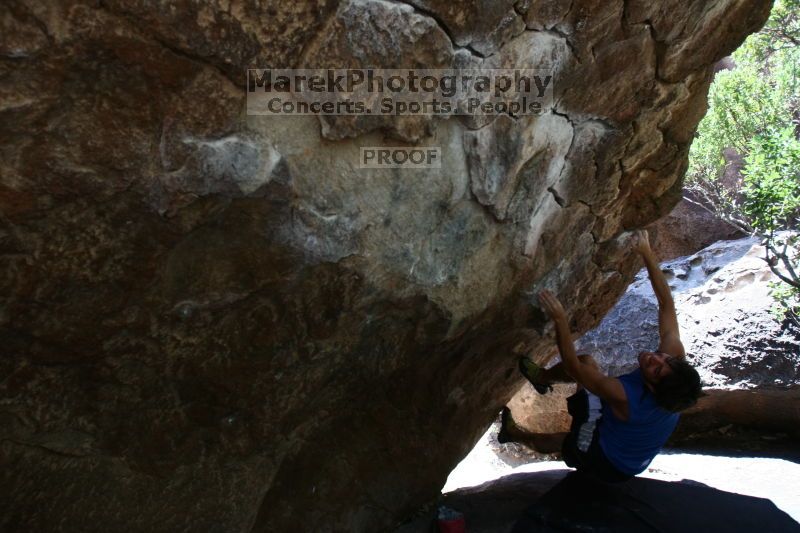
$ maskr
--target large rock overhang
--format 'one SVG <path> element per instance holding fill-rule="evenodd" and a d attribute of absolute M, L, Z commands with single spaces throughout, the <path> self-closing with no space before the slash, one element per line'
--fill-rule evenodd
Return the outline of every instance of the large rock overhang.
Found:
<path fill-rule="evenodd" d="M 157 0 L 27 3 L 13 0 L 0 7 L 4 31 L 0 40 L 0 195 L 3 305 L 0 309 L 0 449 L 3 462 L 0 498 L 4 528 L 14 530 L 373 531 L 390 526 L 436 496 L 449 473 L 520 384 L 515 369 L 517 356 L 552 352 L 552 335 L 535 304 L 535 292 L 550 287 L 565 301 L 576 334 L 594 327 L 623 291 L 637 267 L 625 233 L 667 213 L 678 200 L 692 133 L 704 112 L 711 66 L 765 22 L 771 3 L 765 0 L 560 2 L 329 1 L 262 4 Z M 543 116 L 498 116 L 490 120 L 432 117 L 247 117 L 244 76 L 247 68 L 536 66 L 545 61 L 555 70 L 554 103 Z M 356 169 L 359 147 L 399 143 L 442 146 L 443 167 L 408 175 L 398 171 Z"/>

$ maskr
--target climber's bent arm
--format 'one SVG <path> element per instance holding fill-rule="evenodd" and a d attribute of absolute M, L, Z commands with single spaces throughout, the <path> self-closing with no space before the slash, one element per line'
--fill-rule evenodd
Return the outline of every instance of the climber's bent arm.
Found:
<path fill-rule="evenodd" d="M 564 369 L 577 383 L 604 400 L 612 407 L 617 415 L 624 420 L 627 419 L 628 413 L 627 397 L 624 388 L 618 379 L 609 377 L 603 374 L 593 362 L 582 362 L 578 357 L 572 340 L 567 318 L 558 300 L 548 291 L 543 291 L 539 298 L 543 306 L 553 320 L 556 331 L 557 343 Z"/>
<path fill-rule="evenodd" d="M 619 418 L 626 420 L 628 415 L 628 407 L 626 394 L 623 385 L 618 379 L 607 376 L 592 362 L 582 362 L 577 356 L 567 322 L 556 322 L 556 328 L 559 350 L 565 371 L 580 385 L 604 400 L 612 407 Z"/>

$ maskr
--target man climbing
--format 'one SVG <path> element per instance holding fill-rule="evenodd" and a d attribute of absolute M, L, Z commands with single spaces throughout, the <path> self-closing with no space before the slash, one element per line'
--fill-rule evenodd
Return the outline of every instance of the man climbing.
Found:
<path fill-rule="evenodd" d="M 578 391 L 567 400 L 568 410 L 573 419 L 569 433 L 562 436 L 561 451 L 566 464 L 601 480 L 610 482 L 623 481 L 643 471 L 658 453 L 675 428 L 681 411 L 695 404 L 702 391 L 698 372 L 684 359 L 686 355 L 681 341 L 674 302 L 667 282 L 650 247 L 646 231 L 638 231 L 633 245 L 643 258 L 659 307 L 659 346 L 656 352 L 641 352 L 638 357 L 639 368 L 619 377 L 607 377 L 590 355 L 576 355 L 564 309 L 556 297 L 548 291 L 542 291 L 539 298 L 542 306 L 554 322 L 561 363 L 546 371 L 525 357 L 520 362 L 520 370 L 540 393 L 546 391 L 549 383 L 565 381 L 577 381 Z M 548 445 L 540 436 L 526 433 L 513 423 L 509 409 L 504 408 L 499 442 L 516 441 L 540 450 Z"/>

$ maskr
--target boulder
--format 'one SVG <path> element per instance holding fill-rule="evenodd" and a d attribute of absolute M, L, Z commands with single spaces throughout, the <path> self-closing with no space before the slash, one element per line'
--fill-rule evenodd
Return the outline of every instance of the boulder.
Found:
<path fill-rule="evenodd" d="M 752 456 L 778 455 L 796 462 L 800 460 L 798 445 L 800 441 L 800 386 L 795 385 L 788 387 L 760 387 L 753 389 L 711 389 L 706 392 L 707 396 L 700 398 L 697 405 L 684 412 L 679 425 L 669 442 L 673 446 L 743 453 Z"/>
<path fill-rule="evenodd" d="M 691 255 L 720 240 L 730 240 L 742 238 L 746 235 L 739 229 L 719 217 L 711 210 L 704 206 L 691 192 L 685 191 L 682 199 L 668 215 L 651 224 L 647 227 L 652 247 L 662 262 L 684 256 Z"/>
<path fill-rule="evenodd" d="M 537 392 L 527 381 L 508 403 L 509 408 L 513 414 L 515 423 L 529 432 L 539 434 L 547 434 L 562 433 L 569 430 L 571 418 L 567 410 L 566 399 L 576 392 L 576 385 L 568 383 L 557 383 L 552 385 L 552 390 L 543 395 Z"/>
<path fill-rule="evenodd" d="M 376 531 L 389 527 L 436 497 L 447 476 L 521 384 L 515 364 L 519 355 L 552 351 L 552 330 L 535 304 L 536 291 L 551 287 L 566 304 L 577 333 L 595 326 L 632 279 L 637 261 L 628 244 L 629 232 L 669 212 L 679 199 L 689 144 L 705 107 L 712 66 L 763 24 L 772 3 L 767 0 L 712 0 L 701 4 L 574 0 L 568 10 L 531 3 L 341 1 L 287 2 L 9 0 L 0 5 L 0 376 L 0 525 L 3 531 Z M 245 69 L 352 66 L 449 68 L 463 65 L 522 68 L 548 65 L 555 79 L 554 99 L 543 115 L 499 116 L 479 120 L 449 116 L 247 116 Z M 358 168 L 360 147 L 399 145 L 441 146 L 442 167 L 412 171 Z"/>

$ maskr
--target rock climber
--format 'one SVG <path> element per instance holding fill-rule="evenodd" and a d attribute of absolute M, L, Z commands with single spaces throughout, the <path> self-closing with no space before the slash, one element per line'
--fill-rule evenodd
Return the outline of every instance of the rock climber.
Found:
<path fill-rule="evenodd" d="M 527 358 L 520 359 L 520 371 L 540 393 L 546 392 L 550 383 L 572 381 L 578 383 L 578 391 L 567 399 L 568 411 L 572 417 L 570 433 L 560 435 L 562 456 L 567 465 L 605 482 L 624 481 L 643 471 L 658 453 L 677 425 L 679 412 L 695 404 L 702 392 L 698 372 L 686 360 L 686 354 L 680 338 L 675 306 L 669 286 L 651 249 L 646 231 L 641 230 L 633 237 L 634 249 L 642 256 L 658 303 L 659 345 L 656 351 L 643 351 L 638 356 L 638 368 L 627 374 L 615 377 L 606 376 L 591 355 L 577 355 L 570 333 L 567 316 L 560 302 L 549 290 L 542 291 L 539 296 L 540 303 L 554 323 L 561 362 L 547 371 Z M 502 442 L 515 441 L 541 450 L 543 436 L 528 433 L 514 423 L 509 409 L 504 408 L 502 418 L 502 427 L 497 439 Z"/>

